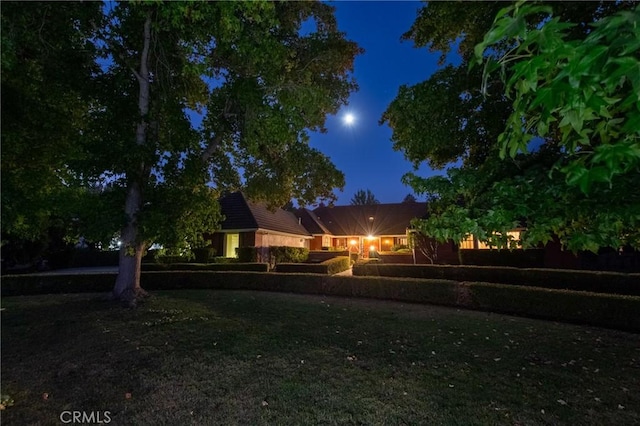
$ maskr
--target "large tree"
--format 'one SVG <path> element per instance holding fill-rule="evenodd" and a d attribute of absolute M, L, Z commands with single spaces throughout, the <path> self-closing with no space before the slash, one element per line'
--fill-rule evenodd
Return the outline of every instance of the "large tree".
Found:
<path fill-rule="evenodd" d="M 557 235 L 564 246 L 573 250 L 590 249 L 607 246 L 638 245 L 638 201 L 632 190 L 637 181 L 629 161 L 619 167 L 624 173 L 602 175 L 580 181 L 584 169 L 573 169 L 564 143 L 567 123 L 576 106 L 561 93 L 571 94 L 572 85 L 554 88 L 556 96 L 546 98 L 547 112 L 527 111 L 536 97 L 523 97 L 521 89 L 536 92 L 536 86 L 560 71 L 567 59 L 557 52 L 578 47 L 595 31 L 592 24 L 618 11 L 631 8 L 631 3 L 566 3 L 562 2 L 516 18 L 499 11 L 505 4 L 477 3 L 468 11 L 458 3 L 430 3 L 423 8 L 413 27 L 405 36 L 413 39 L 417 45 L 447 52 L 457 39 L 462 62 L 460 66 L 443 68 L 425 82 L 412 87 L 403 87 L 382 118 L 393 128 L 393 144 L 417 165 L 424 160 L 434 167 L 441 167 L 453 162 L 459 162 L 457 167 L 449 167 L 447 177 L 422 178 L 409 172 L 403 179 L 418 193 L 428 194 L 430 201 L 430 218 L 415 224 L 422 232 L 440 239 L 460 240 L 471 233 L 497 247 L 534 246 Z M 503 64 L 502 74 L 480 66 L 469 67 L 482 53 L 490 62 Z M 574 183 L 611 178 L 605 185 L 595 185 L 588 195 Z M 511 241 L 507 231 L 524 225 L 528 228 L 521 241 Z M 547 44 L 541 49 L 553 52 L 544 59 L 531 52 L 537 41 Z M 531 37 L 525 46 L 507 30 L 528 32 Z M 450 108 L 440 108 L 437 103 L 446 95 Z M 512 131 L 526 129 L 524 137 L 514 138 Z M 570 20 L 576 24 L 559 28 L 554 24 Z M 605 80 L 601 70 L 594 69 L 594 79 Z M 619 89 L 631 95 L 632 85 L 628 83 Z M 499 12 L 502 18 L 493 27 L 493 19 Z M 617 141 L 619 133 L 614 131 L 608 135 Z M 600 130 L 605 133 L 612 128 L 603 124 Z M 626 144 L 619 144 L 610 151 L 624 148 Z M 589 57 L 588 48 L 582 47 L 584 56 Z M 528 78 L 526 87 L 520 82 L 524 76 Z M 563 172 L 569 173 L 569 181 L 564 180 Z M 548 110 L 560 111 L 561 118 Z M 512 133 L 505 138 L 507 127 Z M 605 173 L 601 168 L 592 173 Z"/>
<path fill-rule="evenodd" d="M 368 189 L 367 190 L 359 189 L 354 195 L 351 200 L 351 205 L 374 205 L 380 203 L 376 198 L 372 191 Z"/>
<path fill-rule="evenodd" d="M 72 213 L 73 200 L 77 198 L 80 183 L 76 175 L 69 167 L 69 160 L 83 158 L 82 139 L 87 127 L 87 116 L 94 90 L 93 76 L 99 70 L 95 61 L 96 49 L 89 40 L 94 34 L 92 22 L 99 26 L 103 15 L 99 3 L 39 3 L 3 2 L 1 9 L 1 79 L 2 101 L 1 129 L 2 147 L 1 159 L 2 199 L 2 213 L 1 222 L 3 238 L 35 240 L 46 237 L 48 229 L 54 226 L 64 226 Z"/>
<path fill-rule="evenodd" d="M 338 31 L 331 7 L 318 2 L 275 3 L 271 2 L 167 4 L 144 6 L 121 5 L 115 9 L 107 45 L 117 66 L 111 77 L 127 76 L 138 90 L 137 102 L 128 104 L 137 107 L 135 139 L 122 134 L 123 148 L 137 153 L 122 171 L 122 181 L 127 190 L 119 274 L 114 291 L 116 297 L 133 301 L 139 294 L 140 259 L 150 236 L 147 230 L 170 229 L 173 222 L 189 217 L 184 230 L 194 230 L 193 220 L 199 216 L 208 219 L 196 229 L 212 228 L 216 218 L 205 200 L 216 194 L 207 190 L 207 184 L 219 190 L 242 185 L 250 197 L 267 201 L 277 207 L 293 197 L 302 204 L 333 197 L 333 188 L 344 186 L 344 178 L 323 154 L 308 145 L 307 130 L 322 130 L 326 115 L 338 111 L 356 85 L 349 76 L 358 47 Z M 186 108 L 207 110 L 202 129 L 194 129 L 184 113 Z M 315 22 L 315 29 L 307 34 L 301 31 L 302 23 Z M 197 204 L 193 202 L 193 195 L 199 196 Z"/>
<path fill-rule="evenodd" d="M 222 191 L 242 188 L 251 197 L 278 206 L 295 197 L 299 204 L 332 199 L 334 187 L 343 188 L 344 178 L 324 154 L 308 146 L 308 130 L 323 130 L 326 114 L 335 113 L 357 86 L 351 77 L 353 59 L 361 50 L 338 30 L 332 7 L 319 2 L 201 2 L 193 3 L 123 2 L 104 4 L 104 19 L 95 19 L 90 33 L 69 24 L 86 41 L 99 49 L 98 68 L 92 75 L 92 98 L 88 108 L 80 146 L 84 156 L 64 158 L 69 169 L 86 184 L 98 189 L 85 194 L 88 201 L 78 206 L 77 213 L 86 235 L 103 237 L 117 229 L 121 243 L 119 272 L 112 295 L 131 304 L 144 295 L 139 282 L 141 257 L 151 241 L 176 244 L 195 241 L 202 232 L 214 230 L 219 217 L 216 200 Z"/>

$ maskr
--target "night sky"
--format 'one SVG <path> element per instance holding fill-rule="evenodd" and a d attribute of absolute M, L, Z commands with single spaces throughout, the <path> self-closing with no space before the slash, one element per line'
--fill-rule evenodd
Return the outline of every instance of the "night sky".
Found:
<path fill-rule="evenodd" d="M 370 189 L 381 203 L 401 202 L 412 190 L 401 183 L 402 175 L 412 170 L 412 164 L 404 158 L 403 153 L 394 151 L 390 140 L 391 130 L 386 124 L 381 127 L 378 123 L 383 113 L 394 98 L 402 84 L 412 85 L 425 80 L 436 70 L 439 53 L 431 53 L 425 48 L 415 48 L 412 41 L 400 41 L 401 35 L 411 27 L 423 3 L 416 1 L 338 1 L 329 3 L 335 6 L 339 29 L 347 34 L 347 39 L 357 42 L 366 52 L 356 58 L 354 74 L 360 90 L 352 94 L 348 105 L 335 116 L 329 116 L 326 123 L 328 132 L 324 134 L 314 133 L 311 138 L 311 145 L 330 157 L 333 162 L 345 175 L 346 185 L 343 192 L 336 190 L 338 197 L 337 205 L 347 205 L 357 189 Z M 356 117 L 353 126 L 346 126 L 343 121 L 344 115 L 350 112 Z M 433 171 L 424 164 L 419 170 L 419 175 L 426 176 L 443 172 Z M 450 55 L 450 61 L 457 61 L 455 55 Z"/>

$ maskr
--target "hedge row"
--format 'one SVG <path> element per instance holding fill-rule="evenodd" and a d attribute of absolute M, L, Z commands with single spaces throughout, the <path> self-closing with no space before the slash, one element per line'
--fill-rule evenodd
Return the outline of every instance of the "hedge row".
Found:
<path fill-rule="evenodd" d="M 447 265 L 401 265 L 368 263 L 354 265 L 353 275 L 361 276 L 407 277 L 429 279 L 444 279 L 462 282 L 468 281 L 539 287 L 555 289 L 564 289 L 602 293 L 640 296 L 640 273 L 630 274 L 611 272 L 526 268 L 522 269 L 509 267 Z"/>
<path fill-rule="evenodd" d="M 282 273 L 309 273 L 331 275 L 347 270 L 350 266 L 350 261 L 348 256 L 339 256 L 320 263 L 313 264 L 305 263 L 284 263 L 276 265 L 276 271 Z"/>
<path fill-rule="evenodd" d="M 174 263 L 172 264 L 142 264 L 142 271 L 243 271 L 264 272 L 268 272 L 269 266 L 267 263 L 215 263 L 211 264 L 195 263 Z"/>
<path fill-rule="evenodd" d="M 329 276 L 314 274 L 292 274 L 245 272 L 177 272 L 144 272 L 141 276 L 141 285 L 148 290 L 197 289 L 224 289 L 274 291 L 353 297 L 361 297 L 452 306 L 607 327 L 640 332 L 640 297 L 536 288 L 486 283 L 460 283 L 448 280 L 424 280 L 408 278 Z M 22 275 L 6 276 L 2 282 L 2 296 L 83 292 L 110 292 L 113 286 L 115 274 L 69 275 Z"/>
<path fill-rule="evenodd" d="M 276 263 L 303 262 L 307 260 L 310 251 L 306 248 L 283 246 L 272 246 L 267 249 L 268 253 L 265 260 L 272 260 Z M 256 262 L 261 259 L 258 257 L 264 257 L 263 247 L 241 247 L 237 249 L 237 256 L 240 262 Z"/>
<path fill-rule="evenodd" d="M 506 249 L 500 250 L 472 249 L 460 249 L 459 254 L 460 264 L 465 265 L 499 266 L 508 267 L 531 268 L 543 268 L 544 262 L 545 249 L 511 250 Z"/>

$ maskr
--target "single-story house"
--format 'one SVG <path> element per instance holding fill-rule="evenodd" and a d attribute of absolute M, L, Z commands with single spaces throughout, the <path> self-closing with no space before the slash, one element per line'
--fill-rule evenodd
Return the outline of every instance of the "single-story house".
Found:
<path fill-rule="evenodd" d="M 210 236 L 213 247 L 218 255 L 226 257 L 236 257 L 236 248 L 252 246 L 266 248 L 273 246 L 308 247 L 313 237 L 302 224 L 300 220 L 294 213 L 280 209 L 272 211 L 267 208 L 266 204 L 251 202 L 240 192 L 236 192 L 227 195 L 220 199 L 221 210 L 225 218 L 221 224 L 221 230 Z"/>
<path fill-rule="evenodd" d="M 248 246 L 262 247 L 279 246 L 305 247 L 311 250 L 347 250 L 367 256 L 369 252 L 389 251 L 395 246 L 408 245 L 407 233 L 412 219 L 423 217 L 426 213 L 426 203 L 414 202 L 370 205 L 322 206 L 312 210 L 302 208 L 292 212 L 280 209 L 269 210 L 264 203 L 251 202 L 239 191 L 223 197 L 220 201 L 222 213 L 225 217 L 220 230 L 211 236 L 212 244 L 218 254 L 227 257 L 234 257 L 236 248 Z"/>
<path fill-rule="evenodd" d="M 328 207 L 322 206 L 312 211 L 304 209 L 300 211 L 301 222 L 312 234 L 314 238 L 311 242 L 310 250 L 319 250 L 325 248 L 342 249 L 364 253 L 371 251 L 390 251 L 393 247 L 408 244 L 407 230 L 412 219 L 424 217 L 426 213 L 426 203 L 401 203 L 366 205 L 353 205 Z"/>
<path fill-rule="evenodd" d="M 367 257 L 372 253 L 379 253 L 384 261 L 395 263 L 431 263 L 419 250 L 415 251 L 416 260 L 405 254 L 406 259 L 397 256 L 384 259 L 394 247 L 408 245 L 408 235 L 412 219 L 425 217 L 427 210 L 427 203 L 413 202 L 369 205 L 321 206 L 312 210 L 303 208 L 291 211 L 281 209 L 269 210 L 266 204 L 251 202 L 240 192 L 234 192 L 220 199 L 221 210 L 225 218 L 219 231 L 207 237 L 219 256 L 236 257 L 236 248 L 253 246 L 263 249 L 260 253 L 265 257 L 270 246 L 306 247 L 310 250 L 334 250 L 347 251 Z M 596 256 L 595 260 L 585 255 L 578 256 L 562 250 L 558 241 L 551 241 L 543 249 L 526 251 L 528 255 L 536 254 L 534 265 L 555 268 L 637 270 L 640 259 L 639 253 L 607 255 L 607 265 L 603 264 L 603 256 Z M 482 255 L 492 248 L 470 235 L 466 240 L 437 245 L 437 263 L 458 263 L 462 254 L 472 252 Z M 522 229 L 514 229 L 510 234 L 517 240 Z M 627 263 L 618 265 L 622 261 Z"/>

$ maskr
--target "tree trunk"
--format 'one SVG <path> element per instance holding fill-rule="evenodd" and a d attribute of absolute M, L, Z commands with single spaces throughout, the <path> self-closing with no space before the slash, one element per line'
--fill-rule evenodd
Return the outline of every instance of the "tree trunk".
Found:
<path fill-rule="evenodd" d="M 125 210 L 128 220 L 121 232 L 121 245 L 119 257 L 119 271 L 113 291 L 113 297 L 130 305 L 134 306 L 140 298 L 144 297 L 148 294 L 140 287 L 141 260 L 145 249 L 144 243 L 137 242 L 138 232 L 138 225 L 136 219 L 136 215 L 142 204 L 142 192 L 138 183 L 134 182 L 129 185 L 126 199 Z"/>
<path fill-rule="evenodd" d="M 145 243 L 139 239 L 137 216 L 143 204 L 143 193 L 142 189 L 149 173 L 146 164 L 141 161 L 137 170 L 132 171 L 128 177 L 128 185 L 125 205 L 126 223 L 121 232 L 121 245 L 119 257 L 119 271 L 113 291 L 113 298 L 127 303 L 131 306 L 135 306 L 136 302 L 148 294 L 140 287 L 141 260 L 145 249 Z M 148 127 L 149 95 L 150 88 L 148 63 L 151 38 L 151 14 L 148 12 L 144 25 L 144 43 L 140 58 L 140 67 L 139 72 L 133 71 L 139 84 L 139 95 L 138 104 L 140 115 L 140 120 L 136 127 L 136 143 L 139 147 L 146 144 Z"/>

